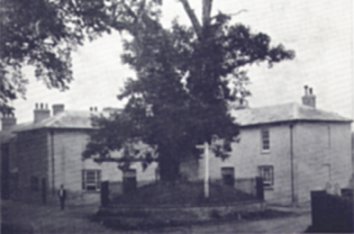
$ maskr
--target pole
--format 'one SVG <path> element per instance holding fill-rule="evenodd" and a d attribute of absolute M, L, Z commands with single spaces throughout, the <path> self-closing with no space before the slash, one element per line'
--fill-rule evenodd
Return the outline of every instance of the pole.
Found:
<path fill-rule="evenodd" d="M 205 198 L 209 198 L 209 146 L 207 142 L 205 142 L 204 145 L 204 155 L 205 159 L 204 180 L 204 196 Z"/>
<path fill-rule="evenodd" d="M 294 160 L 293 141 L 293 126 L 291 123 L 290 128 L 290 167 L 291 185 L 291 199 L 292 205 L 295 205 L 296 201 L 295 192 L 294 169 Z"/>

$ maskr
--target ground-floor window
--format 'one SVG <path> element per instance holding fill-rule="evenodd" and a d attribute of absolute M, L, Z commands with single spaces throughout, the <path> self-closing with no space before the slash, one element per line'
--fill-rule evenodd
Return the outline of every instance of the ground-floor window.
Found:
<path fill-rule="evenodd" d="M 82 184 L 83 190 L 90 191 L 97 191 L 100 189 L 101 175 L 101 171 L 99 170 L 90 169 L 86 169 L 82 171 Z"/>
<path fill-rule="evenodd" d="M 271 165 L 262 165 L 258 167 L 258 172 L 259 176 L 263 179 L 263 184 L 265 188 L 272 188 L 274 184 L 274 167 Z"/>

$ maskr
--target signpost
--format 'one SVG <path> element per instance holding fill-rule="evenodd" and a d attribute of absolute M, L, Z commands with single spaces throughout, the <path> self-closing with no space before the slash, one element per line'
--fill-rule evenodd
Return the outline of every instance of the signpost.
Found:
<path fill-rule="evenodd" d="M 209 198 L 209 145 L 206 141 L 203 145 L 197 145 L 196 147 L 199 149 L 203 149 L 204 151 L 204 160 L 205 164 L 204 171 L 204 196 L 205 198 Z"/>

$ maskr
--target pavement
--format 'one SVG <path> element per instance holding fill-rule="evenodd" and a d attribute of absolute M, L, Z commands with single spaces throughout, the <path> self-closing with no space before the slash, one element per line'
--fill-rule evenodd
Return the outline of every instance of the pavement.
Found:
<path fill-rule="evenodd" d="M 269 219 L 255 220 L 224 221 L 215 223 L 208 223 L 200 225 L 193 225 L 177 227 L 172 227 L 150 230 L 130 231 L 116 230 L 110 229 L 91 219 L 93 215 L 98 209 L 97 205 L 75 206 L 69 206 L 62 212 L 57 205 L 42 205 L 28 204 L 11 201 L 2 201 L 1 206 L 2 215 L 1 220 L 2 224 L 2 234 L 8 234 L 12 233 L 21 234 L 45 234 L 49 233 L 72 234 L 86 233 L 99 234 L 128 233 L 134 234 L 141 233 L 190 233 L 194 234 L 223 233 L 301 233 L 311 224 L 311 216 L 308 209 L 284 208 L 290 211 L 294 210 L 293 214 L 282 217 L 273 218 Z"/>

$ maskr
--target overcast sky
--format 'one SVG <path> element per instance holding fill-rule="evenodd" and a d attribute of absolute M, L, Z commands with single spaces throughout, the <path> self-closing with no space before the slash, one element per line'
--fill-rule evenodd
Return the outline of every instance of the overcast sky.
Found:
<path fill-rule="evenodd" d="M 235 13 L 241 10 L 246 10 L 234 17 L 234 22 L 241 22 L 251 27 L 254 32 L 263 32 L 270 35 L 274 44 L 282 43 L 286 48 L 296 50 L 296 59 L 277 64 L 269 70 L 266 65 L 250 67 L 249 74 L 252 84 L 248 87 L 252 93 L 249 106 L 254 107 L 292 102 L 299 102 L 303 92 L 303 86 L 306 84 L 312 86 L 317 97 L 317 104 L 318 108 L 336 112 L 344 116 L 354 118 L 353 71 L 353 9 L 352 0 L 214 0 L 213 12 Z M 63 103 L 67 109 L 88 110 L 90 106 L 96 106 L 100 109 L 107 106 L 121 107 L 122 103 L 117 102 L 116 95 L 123 86 L 125 78 L 133 74 L 128 67 L 122 65 L 120 61 L 121 47 L 119 35 L 115 34 L 107 35 L 93 42 L 87 44 L 75 52 L 73 61 L 74 79 L 70 86 L 70 90 L 63 93 L 56 90 L 48 90 L 42 83 L 35 80 L 31 69 L 26 69 L 26 76 L 30 81 L 26 100 L 18 100 L 14 102 L 18 122 L 30 121 L 34 118 L 32 112 L 35 102 L 42 102 L 50 104 Z M 181 22 L 189 23 L 183 10 L 177 0 L 165 0 L 164 13 L 164 23 L 167 27 L 171 19 L 177 16 Z M 200 13 L 200 0 L 191 0 L 196 13 Z"/>

